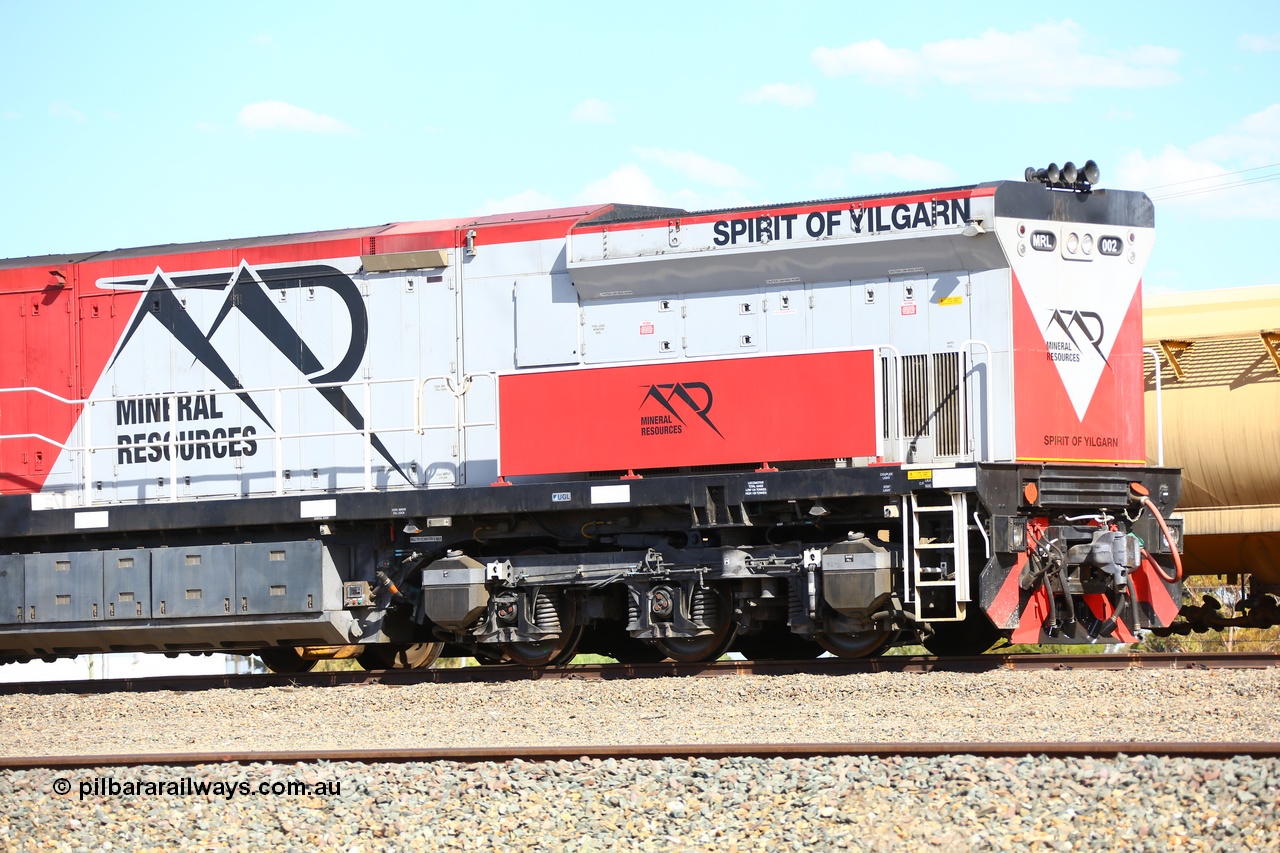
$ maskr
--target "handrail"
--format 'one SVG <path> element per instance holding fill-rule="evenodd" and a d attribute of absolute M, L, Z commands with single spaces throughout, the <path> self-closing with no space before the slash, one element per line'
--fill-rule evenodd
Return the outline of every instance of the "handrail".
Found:
<path fill-rule="evenodd" d="M 83 468 L 81 505 L 91 506 L 93 489 L 93 454 L 99 451 L 116 451 L 136 445 L 121 443 L 93 444 L 92 413 L 95 405 L 147 400 L 164 400 L 167 404 L 169 418 L 165 424 L 168 428 L 168 436 L 164 443 L 169 463 L 169 502 L 177 502 L 179 448 L 201 444 L 209 440 L 202 438 L 178 438 L 178 399 L 204 393 L 231 394 L 235 395 L 271 392 L 274 400 L 273 419 L 277 426 L 283 424 L 283 392 L 363 386 L 363 428 L 320 431 L 283 432 L 276 427 L 272 439 L 275 473 L 275 495 L 284 495 L 284 441 L 306 438 L 360 435 L 364 444 L 364 491 L 373 491 L 373 433 L 383 434 L 414 431 L 412 426 L 373 427 L 372 385 L 416 383 L 414 378 L 391 378 L 319 383 L 298 383 L 293 385 L 230 389 L 206 392 L 188 391 L 162 393 L 120 395 L 98 398 L 70 399 L 38 387 L 0 388 L 0 394 L 34 393 L 63 404 L 82 407 L 83 411 L 81 429 L 85 443 L 76 445 L 63 443 L 39 433 L 0 434 L 0 440 L 28 438 L 43 442 L 67 452 L 83 454 Z"/>
<path fill-rule="evenodd" d="M 457 384 L 451 375 L 430 375 L 419 382 L 415 390 L 414 429 L 419 436 L 431 429 L 452 429 L 462 442 L 465 432 L 469 428 L 493 426 L 496 433 L 495 458 L 498 476 L 501 477 L 501 434 L 498 420 L 499 406 L 499 387 L 498 375 L 494 370 L 463 374 Z M 492 420 L 478 421 L 466 420 L 464 398 L 477 378 L 485 378 L 492 382 L 493 391 L 494 414 Z M 449 423 L 427 423 L 425 417 L 427 384 L 444 380 L 453 398 L 453 421 Z"/>
<path fill-rule="evenodd" d="M 36 386 L 24 386 L 5 388 L 0 388 L 0 394 L 9 393 L 36 393 L 62 403 L 70 405 L 82 405 L 133 400 L 160 399 L 173 397 L 194 396 L 204 393 L 227 394 L 237 395 L 275 391 L 285 391 L 345 387 L 355 385 L 376 385 L 415 382 L 413 376 L 400 378 L 351 380 L 320 383 L 303 383 L 281 386 L 265 386 L 246 388 L 231 388 L 223 390 L 185 391 L 120 395 L 98 398 L 66 398 Z"/>
<path fill-rule="evenodd" d="M 1154 375 L 1156 386 L 1157 445 L 1157 465 L 1164 468 L 1163 414 L 1162 407 L 1162 378 L 1159 353 L 1153 348 L 1144 346 L 1143 353 L 1152 355 L 1154 366 Z"/>
<path fill-rule="evenodd" d="M 116 395 L 100 398 L 70 399 L 38 387 L 0 388 L 0 394 L 33 393 L 64 404 L 85 407 L 80 424 L 85 443 L 70 446 L 38 433 L 0 435 L 0 439 L 24 438 L 38 440 L 68 452 L 83 452 L 83 505 L 93 504 L 93 454 L 102 450 L 115 451 L 136 445 L 125 443 L 93 444 L 92 411 L 95 405 L 127 401 L 160 400 L 167 401 L 169 434 L 163 442 L 169 462 L 169 501 L 178 501 L 179 448 L 201 444 L 209 439 L 179 437 L 178 399 L 202 393 L 235 394 L 271 393 L 273 400 L 273 419 L 276 425 L 271 440 L 275 473 L 275 495 L 284 496 L 284 444 L 286 440 L 357 435 L 363 440 L 364 491 L 374 491 L 373 472 L 374 440 L 376 434 L 411 432 L 421 436 L 431 429 L 453 429 L 461 444 L 469 428 L 492 427 L 497 432 L 495 454 L 498 477 L 502 477 L 499 374 L 491 370 L 454 376 L 441 374 L 418 378 L 371 379 L 242 388 L 204 392 L 188 391 L 153 394 Z M 285 392 L 352 387 L 363 387 L 363 425 L 360 429 L 310 430 L 290 433 L 281 431 Z M 892 370 L 882 377 L 882 394 L 892 393 L 897 402 L 891 409 L 897 434 L 897 463 L 908 462 L 905 411 L 905 384 L 902 352 L 893 344 L 879 343 L 866 348 L 892 361 Z M 378 427 L 374 426 L 372 386 L 411 383 L 413 388 L 413 425 Z M 967 338 L 959 347 L 966 355 L 973 346 L 983 348 L 988 368 L 983 438 L 990 454 L 995 454 L 991 440 L 994 421 L 993 396 L 990 391 L 993 351 L 988 342 Z M 441 423 L 429 423 L 426 418 L 428 385 L 443 381 L 453 400 L 452 420 Z M 472 421 L 467 418 L 465 397 L 480 378 L 492 383 L 493 416 Z M 982 457 L 983 453 L 970 448 L 972 429 L 966 416 L 963 427 L 966 452 Z M 969 401 L 971 369 L 965 369 L 961 378 L 961 394 Z M 1156 364 L 1158 393 L 1161 385 L 1158 358 Z M 1162 431 L 1162 412 L 1158 395 L 1157 409 Z M 1163 465 L 1163 441 L 1161 432 L 1160 459 Z"/>
<path fill-rule="evenodd" d="M 502 472 L 501 441 L 501 425 L 499 421 L 500 405 L 500 385 L 498 373 L 491 371 L 464 374 L 464 387 L 469 390 L 474 379 L 478 377 L 489 379 L 492 384 L 493 396 L 493 419 L 488 421 L 467 421 L 465 414 L 465 408 L 461 408 L 460 433 L 470 428 L 493 426 L 495 433 L 495 445 L 494 452 L 495 458 L 496 474 L 499 479 L 503 476 Z M 465 407 L 459 396 L 458 401 L 460 407 Z"/>
<path fill-rule="evenodd" d="M 980 339 L 967 339 L 960 344 L 960 349 L 967 354 L 968 350 L 971 346 L 979 346 L 985 349 L 987 373 L 985 384 L 985 412 L 983 436 L 990 458 L 978 452 L 979 459 L 973 461 L 991 461 L 994 457 L 994 445 L 991 439 L 994 421 L 993 410 L 993 395 L 991 391 L 991 379 L 993 368 L 993 358 L 992 349 L 988 343 Z M 976 451 L 969 444 L 971 437 L 969 433 L 969 419 L 967 415 L 963 420 L 965 435 L 965 445 L 967 450 L 972 453 Z M 961 376 L 965 403 L 969 400 L 968 385 L 968 377 L 970 371 L 966 370 Z"/>
<path fill-rule="evenodd" d="M 415 388 L 414 411 L 414 430 L 419 436 L 429 429 L 456 428 L 458 420 L 456 406 L 453 423 L 435 424 L 426 424 L 424 415 L 425 396 L 426 388 L 429 383 L 443 380 L 456 402 L 469 388 L 469 382 L 464 382 L 461 388 L 455 386 L 453 375 L 440 374 L 425 377 L 416 384 Z"/>

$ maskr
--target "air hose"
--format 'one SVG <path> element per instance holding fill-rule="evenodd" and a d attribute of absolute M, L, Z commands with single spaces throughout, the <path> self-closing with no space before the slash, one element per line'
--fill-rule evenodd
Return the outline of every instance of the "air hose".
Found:
<path fill-rule="evenodd" d="M 1173 557 L 1175 572 L 1172 578 L 1165 573 L 1163 567 L 1148 554 L 1144 547 L 1143 556 L 1151 561 L 1160 577 L 1167 583 L 1179 583 L 1183 577 L 1183 570 L 1180 555 L 1176 543 L 1164 518 L 1154 503 L 1145 495 L 1140 495 L 1141 503 L 1148 508 L 1157 522 Z"/>

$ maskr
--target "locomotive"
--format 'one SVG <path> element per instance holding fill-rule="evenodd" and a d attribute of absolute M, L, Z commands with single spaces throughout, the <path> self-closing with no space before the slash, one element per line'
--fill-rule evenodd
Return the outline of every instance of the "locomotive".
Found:
<path fill-rule="evenodd" d="M 108 651 L 259 654 L 274 671 L 306 671 L 317 659 L 355 657 L 366 667 L 427 666 L 442 654 L 540 667 L 591 651 L 621 660 L 712 660 L 733 649 L 750 658 L 869 655 L 917 641 L 938 654 L 978 653 L 1003 637 L 1013 643 L 1120 643 L 1172 623 L 1181 599 L 1177 470 L 1146 466 L 1140 277 L 1154 241 L 1154 209 L 1145 194 L 1101 189 L 1092 161 L 1085 170 L 1028 170 L 1026 180 L 710 212 L 614 204 L 271 237 L 0 260 L 0 660 L 17 661 Z"/>

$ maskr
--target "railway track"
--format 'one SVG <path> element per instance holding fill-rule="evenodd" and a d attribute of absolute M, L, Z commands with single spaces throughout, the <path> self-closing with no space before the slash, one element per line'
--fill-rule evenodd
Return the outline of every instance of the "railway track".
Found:
<path fill-rule="evenodd" d="M 1133 741 L 1050 742 L 1022 741 L 1014 742 L 811 743 L 479 747 L 378 750 L 302 750 L 116 754 L 103 755 L 0 756 L 0 772 L 32 769 L 79 770 L 95 768 L 152 766 L 194 766 L 214 764 L 289 764 L 326 762 L 389 764 L 440 762 L 477 763 L 574 761 L 579 760 L 774 758 L 805 759 L 836 756 L 901 757 L 931 757 L 959 755 L 993 758 L 1033 756 L 1051 758 L 1114 758 L 1125 755 L 1145 755 L 1174 758 L 1226 759 L 1235 757 L 1280 758 L 1280 742 L 1189 742 Z"/>
<path fill-rule="evenodd" d="M 523 681 L 645 679 L 671 677 L 725 677 L 729 676 L 810 674 L 834 676 L 873 673 L 987 672 L 1000 670 L 1241 669 L 1260 669 L 1280 666 L 1280 653 L 1150 653 L 1146 654 L 1076 654 L 988 655 L 948 658 L 925 656 L 888 656 L 854 660 L 831 658 L 794 661 L 719 661 L 707 663 L 588 664 L 532 669 L 513 665 L 403 670 L 320 672 L 296 674 L 244 674 L 177 676 L 0 684 L 0 695 L 25 694 L 94 694 L 167 691 L 190 692 L 224 689 L 258 689 L 272 687 L 325 687 L 372 684 L 409 685 L 428 683 L 506 683 Z"/>

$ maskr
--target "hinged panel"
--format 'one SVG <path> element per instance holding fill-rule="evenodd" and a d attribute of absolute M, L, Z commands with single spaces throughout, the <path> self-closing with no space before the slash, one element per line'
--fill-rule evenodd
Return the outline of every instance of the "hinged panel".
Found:
<path fill-rule="evenodd" d="M 516 321 L 516 367 L 524 367 L 575 364 L 579 362 L 579 307 L 576 291 L 568 275 L 558 274 L 546 276 L 532 276 L 519 279 L 515 282 Z"/>
<path fill-rule="evenodd" d="M 723 355 L 752 353 L 763 349 L 761 316 L 762 310 L 762 297 L 756 289 L 714 294 L 686 295 L 687 317 L 686 321 L 687 355 L 692 356 Z"/>
<path fill-rule="evenodd" d="M 25 581 L 24 560 L 21 555 L 0 555 L 0 625 L 20 624 L 25 621 Z"/>
<path fill-rule="evenodd" d="M 155 551 L 152 578 L 152 618 L 220 617 L 231 615 L 235 610 L 235 545 L 207 546 L 168 548 Z"/>
<path fill-rule="evenodd" d="M 103 553 L 103 569 L 104 619 L 111 620 L 150 618 L 152 613 L 151 594 L 151 551 L 139 549 L 135 550 L 111 551 Z"/>
<path fill-rule="evenodd" d="M 681 349 L 680 315 L 674 308 L 675 301 L 671 295 L 648 299 L 586 303 L 583 307 L 584 325 L 582 330 L 585 362 L 591 364 L 675 358 Z"/>
<path fill-rule="evenodd" d="M 763 289 L 763 309 L 765 313 L 765 330 L 767 334 L 767 345 L 770 352 L 800 351 L 806 348 L 809 310 L 809 299 L 803 283 L 792 282 L 773 285 Z"/>
<path fill-rule="evenodd" d="M 236 545 L 236 591 L 239 598 L 235 607 L 238 613 L 300 613 L 321 609 L 323 548 L 317 541 Z"/>
<path fill-rule="evenodd" d="M 101 606 L 103 591 L 103 560 L 100 552 L 29 554 L 25 559 L 26 622 L 69 622 L 101 620 Z"/>

